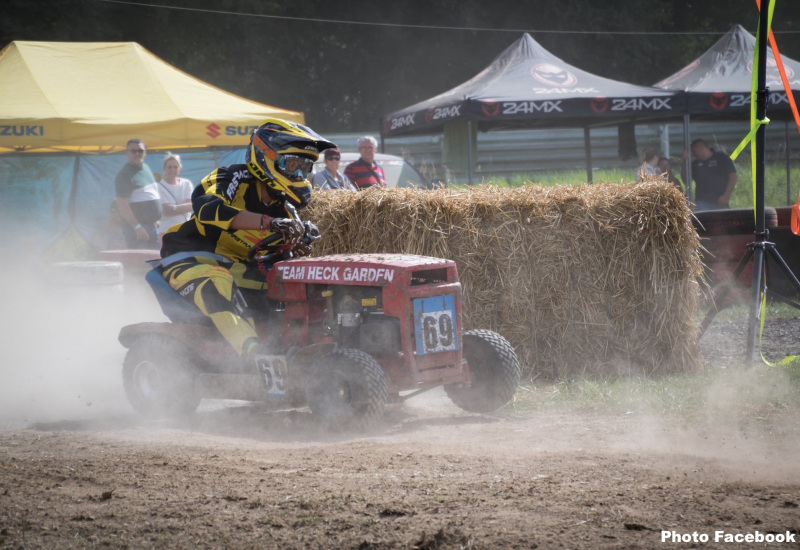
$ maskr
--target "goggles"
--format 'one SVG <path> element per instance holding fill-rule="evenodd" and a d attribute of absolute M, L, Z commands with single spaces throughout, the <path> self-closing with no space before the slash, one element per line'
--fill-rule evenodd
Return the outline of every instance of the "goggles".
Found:
<path fill-rule="evenodd" d="M 279 155 L 275 163 L 277 169 L 289 179 L 297 182 L 304 181 L 308 176 L 312 169 L 314 162 L 307 158 L 298 155 L 290 154 Z"/>

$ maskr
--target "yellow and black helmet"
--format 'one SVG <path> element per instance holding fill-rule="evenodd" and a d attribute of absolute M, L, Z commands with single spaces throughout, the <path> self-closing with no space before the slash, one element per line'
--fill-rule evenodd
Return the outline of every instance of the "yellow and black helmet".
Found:
<path fill-rule="evenodd" d="M 308 204 L 311 194 L 311 186 L 307 179 L 312 167 L 322 151 L 337 146 L 304 125 L 279 119 L 267 119 L 253 132 L 246 153 L 246 163 L 249 171 L 257 178 L 265 183 L 271 196 L 277 200 L 288 200 L 297 207 L 302 207 Z"/>

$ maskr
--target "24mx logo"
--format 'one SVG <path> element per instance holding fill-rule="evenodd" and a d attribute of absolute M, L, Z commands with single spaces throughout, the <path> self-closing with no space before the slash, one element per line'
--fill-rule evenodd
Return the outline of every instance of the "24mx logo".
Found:
<path fill-rule="evenodd" d="M 609 99 L 602 97 L 597 97 L 592 99 L 590 105 L 592 110 L 596 113 L 600 114 L 604 112 L 608 109 L 609 103 Z"/>
<path fill-rule="evenodd" d="M 502 113 L 505 115 L 512 115 L 522 113 L 528 114 L 540 112 L 544 113 L 559 112 L 564 112 L 560 106 L 561 100 L 554 101 L 548 100 L 544 101 L 506 102 L 502 104 Z"/>
<path fill-rule="evenodd" d="M 612 100 L 611 110 L 614 111 L 637 110 L 644 110 L 648 109 L 653 110 L 671 110 L 671 107 L 669 103 L 669 98 L 658 98 L 646 99 L 636 98 L 630 99 L 618 98 Z"/>
<path fill-rule="evenodd" d="M 746 107 L 750 105 L 750 94 L 730 94 L 730 105 L 732 108 L 739 107 Z M 783 103 L 788 104 L 788 98 L 785 92 L 777 92 L 773 93 L 770 93 L 770 104 L 775 105 Z"/>
<path fill-rule="evenodd" d="M 711 94 L 709 98 L 709 105 L 715 110 L 722 110 L 726 108 L 728 104 L 729 100 L 727 94 L 719 92 Z"/>
<path fill-rule="evenodd" d="M 537 80 L 547 85 L 559 87 L 567 87 L 574 86 L 578 81 L 575 75 L 563 68 L 553 64 L 547 63 L 540 63 L 533 66 L 530 71 L 532 76 Z"/>
<path fill-rule="evenodd" d="M 484 115 L 488 117 L 494 117 L 498 115 L 500 111 L 500 105 L 496 102 L 487 101 L 481 104 L 481 110 Z"/>
<path fill-rule="evenodd" d="M 426 114 L 426 123 L 430 123 L 434 120 L 449 118 L 460 116 L 460 111 L 461 105 L 457 105 L 453 106 L 435 108 L 433 107 L 429 109 Z"/>
<path fill-rule="evenodd" d="M 413 125 L 415 124 L 414 118 L 416 113 L 411 114 L 396 118 L 391 119 L 391 130 Z"/>

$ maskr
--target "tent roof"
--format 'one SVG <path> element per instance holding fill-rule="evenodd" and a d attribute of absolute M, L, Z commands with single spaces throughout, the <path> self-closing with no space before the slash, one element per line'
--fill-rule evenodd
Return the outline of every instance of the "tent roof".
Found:
<path fill-rule="evenodd" d="M 280 109 L 245 99 L 205 83 L 175 68 L 134 42 L 104 43 L 75 43 L 14 41 L 0 52 L 0 152 L 19 151 L 87 150 L 104 151 L 123 148 L 130 137 L 139 137 L 152 148 L 178 148 L 245 145 L 250 129 L 269 116 L 304 122 L 302 113 Z"/>
<path fill-rule="evenodd" d="M 717 117 L 728 115 L 742 116 L 750 111 L 750 94 L 752 85 L 753 63 L 756 38 L 740 25 L 736 25 L 699 57 L 675 73 L 653 85 L 659 88 L 687 93 L 690 114 L 712 114 Z M 767 58 L 766 85 L 770 88 L 771 102 L 767 112 L 768 116 L 783 115 L 789 117 L 789 105 L 773 52 L 770 47 Z M 781 56 L 790 86 L 796 93 L 800 88 L 800 62 Z"/>
<path fill-rule="evenodd" d="M 617 81 L 601 77 L 571 66 L 542 47 L 527 32 L 498 56 L 492 63 L 470 80 L 446 92 L 386 116 L 383 121 L 382 132 L 385 137 L 407 133 L 437 133 L 446 122 L 456 120 L 478 120 L 482 129 L 507 125 L 558 127 L 575 127 L 645 118 L 673 118 L 682 114 L 683 106 L 672 92 Z"/>

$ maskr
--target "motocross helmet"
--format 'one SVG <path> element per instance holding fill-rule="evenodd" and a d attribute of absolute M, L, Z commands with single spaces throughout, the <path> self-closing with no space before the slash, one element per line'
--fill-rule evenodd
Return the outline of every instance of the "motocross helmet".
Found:
<path fill-rule="evenodd" d="M 311 198 L 311 185 L 307 179 L 315 162 L 322 151 L 337 146 L 304 125 L 279 119 L 267 119 L 253 132 L 246 153 L 246 162 L 248 169 L 256 178 L 265 183 L 271 197 L 276 200 L 288 201 L 298 208 L 306 206 Z"/>

